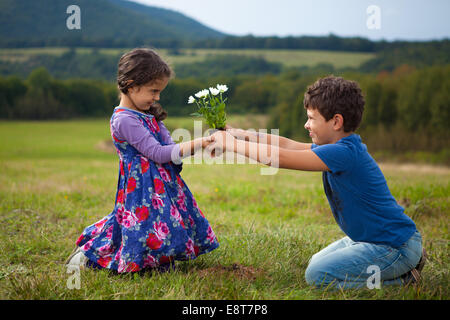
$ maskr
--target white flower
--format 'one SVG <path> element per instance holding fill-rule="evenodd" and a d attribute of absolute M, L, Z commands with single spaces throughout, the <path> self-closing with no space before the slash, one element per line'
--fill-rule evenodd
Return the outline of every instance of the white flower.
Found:
<path fill-rule="evenodd" d="M 196 97 L 198 98 L 202 98 L 208 96 L 209 92 L 207 89 L 203 89 L 205 90 L 202 90 L 195 94 Z"/>
<path fill-rule="evenodd" d="M 210 87 L 209 89 L 212 95 L 217 96 L 215 95 L 219 94 L 220 90 L 215 88 Z"/>
<path fill-rule="evenodd" d="M 188 104 L 191 104 L 195 102 L 196 101 L 194 97 L 192 96 L 190 96 L 188 100 Z"/>
<path fill-rule="evenodd" d="M 217 87 L 217 88 L 219 91 L 219 92 L 223 93 L 221 92 L 226 92 L 228 89 L 227 85 L 222 85 L 218 84 Z"/>

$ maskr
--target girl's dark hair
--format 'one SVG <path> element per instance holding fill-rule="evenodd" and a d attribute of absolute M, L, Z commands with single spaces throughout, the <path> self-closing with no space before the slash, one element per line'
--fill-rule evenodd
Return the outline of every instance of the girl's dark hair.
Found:
<path fill-rule="evenodd" d="M 304 105 L 305 109 L 317 109 L 327 122 L 336 114 L 341 114 L 344 119 L 344 132 L 348 132 L 355 131 L 359 126 L 361 122 L 365 102 L 359 85 L 355 81 L 346 80 L 340 77 L 330 76 L 319 79 L 315 83 L 308 87 L 304 95 Z"/>
<path fill-rule="evenodd" d="M 127 94 L 130 87 L 144 85 L 150 82 L 167 78 L 171 78 L 175 75 L 168 64 L 162 60 L 160 56 L 156 52 L 151 49 L 145 48 L 137 48 L 122 55 L 118 64 L 117 80 L 118 88 L 122 94 Z M 167 117 L 167 113 L 160 104 L 156 103 L 146 112 L 153 115 L 157 121 L 163 120 Z"/>

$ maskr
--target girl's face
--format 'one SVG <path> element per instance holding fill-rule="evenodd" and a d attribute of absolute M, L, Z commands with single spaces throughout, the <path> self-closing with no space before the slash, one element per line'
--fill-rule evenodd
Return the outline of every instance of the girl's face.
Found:
<path fill-rule="evenodd" d="M 333 142 L 335 133 L 334 126 L 334 120 L 333 118 L 328 121 L 323 117 L 317 109 L 308 108 L 307 111 L 308 121 L 304 124 L 305 129 L 309 131 L 309 135 L 314 143 L 318 145 L 328 144 Z"/>
<path fill-rule="evenodd" d="M 157 79 L 146 84 L 139 86 L 135 86 L 128 89 L 128 96 L 134 104 L 134 106 L 129 106 L 138 111 L 145 111 L 149 110 L 151 105 L 156 102 L 160 100 L 160 94 L 165 88 L 169 81 L 168 77 L 161 79 Z"/>

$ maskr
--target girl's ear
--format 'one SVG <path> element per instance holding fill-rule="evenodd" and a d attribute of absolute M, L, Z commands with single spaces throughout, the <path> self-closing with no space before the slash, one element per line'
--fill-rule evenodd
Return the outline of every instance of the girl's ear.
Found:
<path fill-rule="evenodd" d="M 136 90 L 135 87 L 135 86 L 130 85 L 135 81 L 133 80 L 127 80 L 127 89 L 129 93 L 130 89 L 132 91 Z"/>
<path fill-rule="evenodd" d="M 344 127 L 344 119 L 342 115 L 340 114 L 335 114 L 333 117 L 334 125 L 335 126 L 333 126 L 336 131 L 338 131 Z"/>

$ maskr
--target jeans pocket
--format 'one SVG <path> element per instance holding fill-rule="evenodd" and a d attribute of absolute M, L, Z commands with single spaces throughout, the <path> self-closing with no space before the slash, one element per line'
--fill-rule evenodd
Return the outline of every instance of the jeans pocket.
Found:
<path fill-rule="evenodd" d="M 388 259 L 392 258 L 390 257 L 398 253 L 398 250 L 393 248 L 393 247 L 386 245 L 377 245 L 380 254 L 378 257 L 378 259 L 383 259 L 383 260 Z"/>

